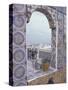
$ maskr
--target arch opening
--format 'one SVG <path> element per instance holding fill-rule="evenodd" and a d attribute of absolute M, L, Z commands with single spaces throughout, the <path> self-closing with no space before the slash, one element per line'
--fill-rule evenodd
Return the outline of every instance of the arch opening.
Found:
<path fill-rule="evenodd" d="M 43 71 L 48 71 L 49 72 L 51 70 L 53 70 L 50 63 L 51 61 L 51 55 L 52 49 L 51 47 L 52 43 L 51 38 L 52 40 L 52 34 L 51 36 L 53 26 L 50 26 L 50 25 L 49 21 L 50 19 L 50 22 L 52 22 L 51 19 L 53 18 L 49 18 L 49 20 L 48 19 L 47 17 L 49 16 L 46 15 L 42 12 L 37 9 L 38 10 L 35 10 L 32 14 L 29 22 L 26 26 L 26 44 L 27 58 L 27 79 L 29 80 L 34 78 L 34 77 L 38 77 L 37 74 L 35 73 L 40 73 L 38 72 L 42 73 L 39 75 L 41 75 L 45 72 Z M 47 70 L 46 70 L 46 66 L 43 65 L 46 64 L 47 62 Z M 37 75 L 35 76 L 34 76 L 35 74 Z M 30 77 L 31 75 L 32 77 Z"/>
<path fill-rule="evenodd" d="M 45 15 L 47 17 L 49 24 L 49 26 L 52 30 L 56 28 L 55 25 L 55 23 L 51 15 L 48 11 L 49 10 L 41 8 L 37 8 L 32 12 L 28 12 L 27 15 L 27 23 L 29 23 L 30 19 L 31 16 L 33 12 L 37 12 L 36 11 L 41 13 Z"/>
<path fill-rule="evenodd" d="M 26 26 L 26 39 L 27 37 L 26 42 L 27 45 L 32 44 L 41 44 L 42 43 L 47 45 L 51 45 L 51 29 L 50 29 L 48 20 L 46 16 L 42 13 L 38 11 L 34 11 L 36 12 L 33 12 L 31 18 L 30 17 L 30 21 Z"/>

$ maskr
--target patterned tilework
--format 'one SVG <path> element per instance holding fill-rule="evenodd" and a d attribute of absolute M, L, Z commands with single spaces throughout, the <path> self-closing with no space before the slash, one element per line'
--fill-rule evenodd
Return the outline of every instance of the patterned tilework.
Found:
<path fill-rule="evenodd" d="M 64 31 L 63 38 L 64 50 L 64 57 L 65 61 L 64 59 L 65 63 L 66 66 L 66 16 L 64 14 Z"/>
<path fill-rule="evenodd" d="M 26 68 L 27 70 L 26 63 L 26 46 L 25 48 L 26 44 L 25 45 L 26 40 L 25 35 L 26 35 L 25 31 L 26 25 L 26 17 L 24 13 L 26 12 L 26 8 L 25 5 L 14 4 L 14 6 L 13 4 L 11 8 L 14 9 L 12 11 L 12 15 L 11 13 L 12 17 L 13 18 L 10 17 L 11 18 L 10 23 L 11 21 L 10 25 L 10 27 L 12 23 L 12 32 L 13 30 L 12 35 L 11 37 L 11 31 L 9 31 L 10 33 L 9 37 L 10 35 L 10 43 L 12 44 L 12 48 L 10 50 L 10 58 L 12 61 L 10 67 L 11 65 L 10 70 L 11 68 L 10 72 L 13 74 L 9 76 L 12 76 L 12 80 L 10 81 L 14 82 L 11 84 L 15 86 L 20 85 L 18 86 L 23 85 L 27 85 L 27 80 L 26 75 L 27 77 Z M 13 39 L 14 40 L 11 39 L 12 37 Z M 13 19 L 13 22 L 12 20 Z M 11 51 L 12 50 L 14 51 Z M 11 58 L 12 57 L 14 58 Z"/>
<path fill-rule="evenodd" d="M 52 46 L 51 58 L 51 66 L 54 68 L 56 68 L 56 29 L 54 30 L 52 30 L 52 43 L 51 48 Z"/>
<path fill-rule="evenodd" d="M 57 69 L 64 68 L 64 67 L 66 64 L 66 15 L 65 11 L 66 9 L 65 7 L 61 8 L 63 7 L 57 7 L 59 8 L 55 7 L 48 6 L 36 5 L 30 5 L 16 4 L 12 4 L 14 5 L 10 5 L 9 14 L 9 30 L 10 28 L 9 35 L 9 84 L 13 86 L 14 84 L 14 86 L 27 85 L 27 69 L 26 52 L 26 23 L 30 21 L 30 18 L 32 14 L 32 12 L 37 11 L 39 11 L 46 15 L 48 19 L 50 27 L 52 30 L 52 42 L 51 47 L 52 45 L 51 61 L 51 65 L 54 69 L 56 66 L 57 65 Z M 58 28 L 58 43 L 56 40 L 56 34 Z M 58 22 L 58 27 L 57 25 L 56 27 L 56 22 Z M 56 54 L 57 56 L 57 64 L 56 62 Z M 56 49 L 57 47 L 57 52 L 56 53 Z M 27 9 L 27 13 L 26 11 Z M 55 28 L 57 27 L 57 29 Z M 57 46 L 56 45 L 57 42 Z"/>
<path fill-rule="evenodd" d="M 13 52 L 12 54 L 13 50 L 13 46 L 12 44 L 13 40 L 13 29 L 12 24 L 13 26 L 13 18 L 12 13 L 13 15 L 13 11 L 12 7 L 14 6 L 10 5 L 9 10 L 9 85 L 12 85 L 13 87 Z"/>
<path fill-rule="evenodd" d="M 63 25 L 63 14 L 59 12 L 58 13 L 58 47 L 57 45 L 58 49 L 57 55 L 58 53 L 57 60 L 58 58 L 57 64 L 58 62 L 58 68 L 63 68 L 63 63 L 64 65 L 63 61 L 64 63 L 64 51 L 63 47 L 64 49 L 63 44 L 63 34 L 64 30 Z"/>

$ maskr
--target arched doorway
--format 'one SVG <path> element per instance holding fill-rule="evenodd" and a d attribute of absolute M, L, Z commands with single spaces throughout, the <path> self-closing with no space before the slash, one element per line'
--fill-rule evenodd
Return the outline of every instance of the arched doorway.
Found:
<path fill-rule="evenodd" d="M 45 13 L 43 9 L 41 9 L 37 8 L 32 14 L 30 20 L 29 18 L 29 22 L 26 26 L 26 39 L 27 55 L 27 76 L 28 80 L 35 78 L 33 77 L 38 77 L 37 73 L 40 75 L 38 76 L 43 75 L 44 71 L 43 73 L 41 69 L 40 67 L 41 67 L 43 63 L 48 62 L 49 62 L 49 67 L 48 69 L 50 74 L 50 70 L 54 70 L 56 68 L 51 67 L 51 56 L 52 50 L 51 45 L 52 47 L 52 41 L 51 41 L 52 39 L 51 34 L 52 34 L 52 30 L 53 30 L 55 29 L 54 24 L 54 23 L 51 16 L 50 15 L 46 10 Z M 32 66 L 31 64 L 32 61 Z"/>

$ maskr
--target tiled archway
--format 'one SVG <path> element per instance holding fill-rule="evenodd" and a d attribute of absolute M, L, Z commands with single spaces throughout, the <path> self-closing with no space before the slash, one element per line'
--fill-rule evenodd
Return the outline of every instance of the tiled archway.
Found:
<path fill-rule="evenodd" d="M 51 53 L 52 55 L 51 56 L 53 56 L 51 57 L 51 65 L 52 67 L 57 69 L 57 59 L 56 58 L 57 56 L 56 55 L 57 55 L 56 49 L 57 49 L 57 41 L 56 41 L 57 40 L 56 37 L 57 37 L 57 33 L 56 33 L 56 30 L 57 28 L 56 28 L 57 27 L 56 24 L 57 24 L 57 21 L 56 21 L 56 14 L 54 18 L 53 15 L 51 13 L 48 7 L 44 7 L 43 6 L 41 7 L 41 6 L 37 6 L 37 7 L 34 6 L 33 8 L 30 7 L 30 8 L 28 7 L 26 11 L 27 11 L 27 20 L 28 22 L 27 23 L 29 23 L 31 16 L 33 12 L 38 11 L 44 14 L 47 18 L 49 23 L 49 26 L 51 29 L 52 30 L 52 37 L 51 40 L 52 40 L 51 47 L 52 47 L 52 53 Z M 55 14 L 55 13 L 54 13 Z M 55 19 L 54 19 L 55 18 Z"/>
<path fill-rule="evenodd" d="M 26 68 L 27 70 L 26 54 L 26 23 L 28 23 L 30 19 L 32 12 L 36 11 L 34 10 L 42 12 L 44 14 L 45 14 L 48 19 L 50 27 L 52 30 L 52 58 L 51 63 L 52 67 L 56 67 L 56 69 L 60 69 L 62 67 L 63 69 L 64 65 L 66 65 L 65 61 L 66 56 L 65 52 L 66 44 L 65 38 L 66 34 L 65 35 L 66 26 L 65 21 L 66 23 L 66 12 L 65 7 L 56 7 L 37 5 L 30 5 L 16 4 L 12 4 L 11 6 L 10 4 L 9 11 L 9 30 L 10 28 L 9 34 L 10 38 L 9 36 L 10 43 L 9 41 L 9 58 L 10 56 L 9 63 L 9 84 L 11 85 L 18 86 L 23 85 L 27 85 L 27 72 Z"/>

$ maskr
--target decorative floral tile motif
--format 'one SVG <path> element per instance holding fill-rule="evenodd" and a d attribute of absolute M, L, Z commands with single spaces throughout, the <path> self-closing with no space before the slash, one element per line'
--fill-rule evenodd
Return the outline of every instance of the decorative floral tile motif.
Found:
<path fill-rule="evenodd" d="M 14 86 L 27 85 L 27 68 L 26 51 L 26 25 L 30 20 L 30 16 L 31 18 L 32 12 L 36 11 L 34 10 L 39 11 L 45 15 L 46 15 L 47 18 L 51 29 L 52 29 L 52 36 L 51 41 L 52 39 L 52 43 L 51 47 L 52 45 L 51 61 L 51 66 L 55 68 L 57 64 L 57 68 L 57 69 L 64 68 L 64 66 L 66 63 L 66 51 L 65 53 L 66 45 L 66 19 L 65 21 L 66 15 L 64 11 L 64 8 L 60 7 L 59 8 L 55 7 L 39 5 L 30 5 L 16 4 L 12 4 L 11 6 L 10 4 L 9 21 L 9 30 L 10 28 L 9 35 L 9 41 L 10 39 L 9 46 L 9 84 L 13 86 L 14 84 Z M 42 73 L 37 73 L 35 74 L 33 75 L 39 75 Z M 58 22 L 58 26 L 56 26 L 56 22 Z M 33 74 L 30 71 L 31 75 L 31 78 Z M 56 35 L 56 31 L 58 34 L 59 35 Z M 58 43 L 57 41 L 56 37 L 57 39 L 58 37 Z M 56 62 L 56 57 L 57 59 L 57 63 Z M 57 30 L 58 29 L 58 33 L 57 31 Z M 57 53 L 56 51 L 57 49 Z"/>

